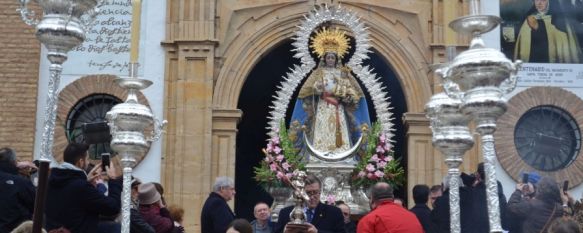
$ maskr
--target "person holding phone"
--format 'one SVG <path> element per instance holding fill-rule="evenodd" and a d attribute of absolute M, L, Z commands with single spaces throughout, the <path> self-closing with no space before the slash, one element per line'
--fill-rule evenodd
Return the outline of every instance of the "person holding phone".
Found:
<path fill-rule="evenodd" d="M 114 166 L 110 167 L 106 167 L 106 174 L 109 179 L 109 188 L 107 196 L 99 192 L 92 183 L 101 176 L 102 168 L 101 163 L 95 166 L 89 173 L 85 173 L 85 170 L 89 164 L 88 149 L 88 145 L 76 143 L 71 143 L 65 149 L 63 155 L 64 162 L 57 167 L 53 168 L 49 178 L 46 202 L 46 227 L 49 231 L 54 229 L 65 228 L 72 232 L 96 233 L 103 232 L 120 232 L 118 231 L 109 231 L 100 227 L 99 215 L 108 216 L 119 214 L 121 207 L 121 200 L 122 182 L 119 170 Z"/>
<path fill-rule="evenodd" d="M 571 216 L 574 214 L 573 205 L 574 207 L 574 202 L 575 202 L 571 195 L 567 192 L 569 188 L 569 181 L 567 180 L 565 180 L 562 185 L 561 197 L 563 205 L 562 205 L 566 215 Z"/>
<path fill-rule="evenodd" d="M 512 213 L 514 216 L 522 220 L 521 228 L 523 232 L 547 232 L 549 225 L 555 219 L 563 216 L 564 212 L 562 205 L 561 193 L 562 192 L 554 179 L 549 177 L 543 177 L 538 182 L 535 197 L 532 199 L 523 198 L 524 183 L 518 183 L 515 191 L 511 196 L 508 202 L 508 212 Z"/>

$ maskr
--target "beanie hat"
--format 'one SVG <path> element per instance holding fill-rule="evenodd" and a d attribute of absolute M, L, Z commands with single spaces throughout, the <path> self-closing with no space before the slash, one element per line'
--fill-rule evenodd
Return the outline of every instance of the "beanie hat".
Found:
<path fill-rule="evenodd" d="M 157 202 L 162 198 L 156 189 L 154 184 L 152 183 L 145 183 L 138 186 L 138 195 L 139 203 L 142 205 L 149 205 Z"/>

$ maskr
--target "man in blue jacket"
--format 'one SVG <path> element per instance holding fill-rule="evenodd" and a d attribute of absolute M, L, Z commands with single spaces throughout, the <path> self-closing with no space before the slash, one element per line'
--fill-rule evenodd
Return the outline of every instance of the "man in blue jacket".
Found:
<path fill-rule="evenodd" d="M 87 154 L 88 146 L 83 144 L 71 143 L 65 149 L 63 158 L 64 162 L 59 166 L 52 169 L 49 179 L 46 207 L 46 226 L 47 230 L 57 229 L 63 227 L 69 230 L 73 233 L 98 233 L 99 215 L 111 216 L 118 214 L 121 209 L 121 201 L 122 181 L 117 170 L 114 167 L 106 168 L 109 179 L 108 197 L 97 190 L 92 182 L 101 175 L 101 165 L 99 164 L 87 174 L 85 170 L 90 161 Z"/>
<path fill-rule="evenodd" d="M 213 190 L 205 202 L 201 214 L 201 233 L 223 233 L 227 231 L 228 226 L 236 217 L 226 202 L 231 201 L 236 192 L 235 191 L 234 183 L 232 179 L 228 177 L 217 177 L 213 186 Z"/>

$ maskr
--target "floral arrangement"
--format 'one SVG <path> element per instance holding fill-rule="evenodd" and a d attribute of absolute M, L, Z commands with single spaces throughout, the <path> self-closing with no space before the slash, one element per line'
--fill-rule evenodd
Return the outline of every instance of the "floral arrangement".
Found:
<path fill-rule="evenodd" d="M 380 123 L 376 122 L 366 136 L 367 144 L 358 164 L 353 172 L 353 178 L 352 187 L 369 187 L 378 182 L 386 182 L 393 186 L 393 187 L 402 185 L 404 181 L 404 170 L 400 163 L 400 159 L 394 159 L 394 150 L 393 152 L 390 142 L 384 133 L 382 132 Z"/>
<path fill-rule="evenodd" d="M 261 151 L 266 155 L 259 166 L 254 168 L 255 176 L 255 180 L 259 182 L 264 188 L 288 186 L 290 185 L 290 180 L 295 170 L 305 171 L 305 164 L 302 160 L 302 157 L 297 153 L 298 149 L 295 149 L 285 127 L 285 123 L 281 121 L 279 129 L 275 129 L 277 135 L 270 138 L 265 148 Z"/>

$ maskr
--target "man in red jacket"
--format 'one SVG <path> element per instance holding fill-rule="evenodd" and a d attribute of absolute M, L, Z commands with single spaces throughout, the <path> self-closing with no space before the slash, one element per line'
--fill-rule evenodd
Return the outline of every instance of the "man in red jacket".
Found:
<path fill-rule="evenodd" d="M 401 206 L 398 205 L 393 202 L 394 197 L 392 188 L 388 183 L 380 182 L 373 186 L 371 193 L 371 209 L 373 210 L 360 220 L 357 228 L 357 232 L 362 233 L 385 233 L 389 232 L 394 233 L 423 233 L 423 228 L 414 214 Z"/>

